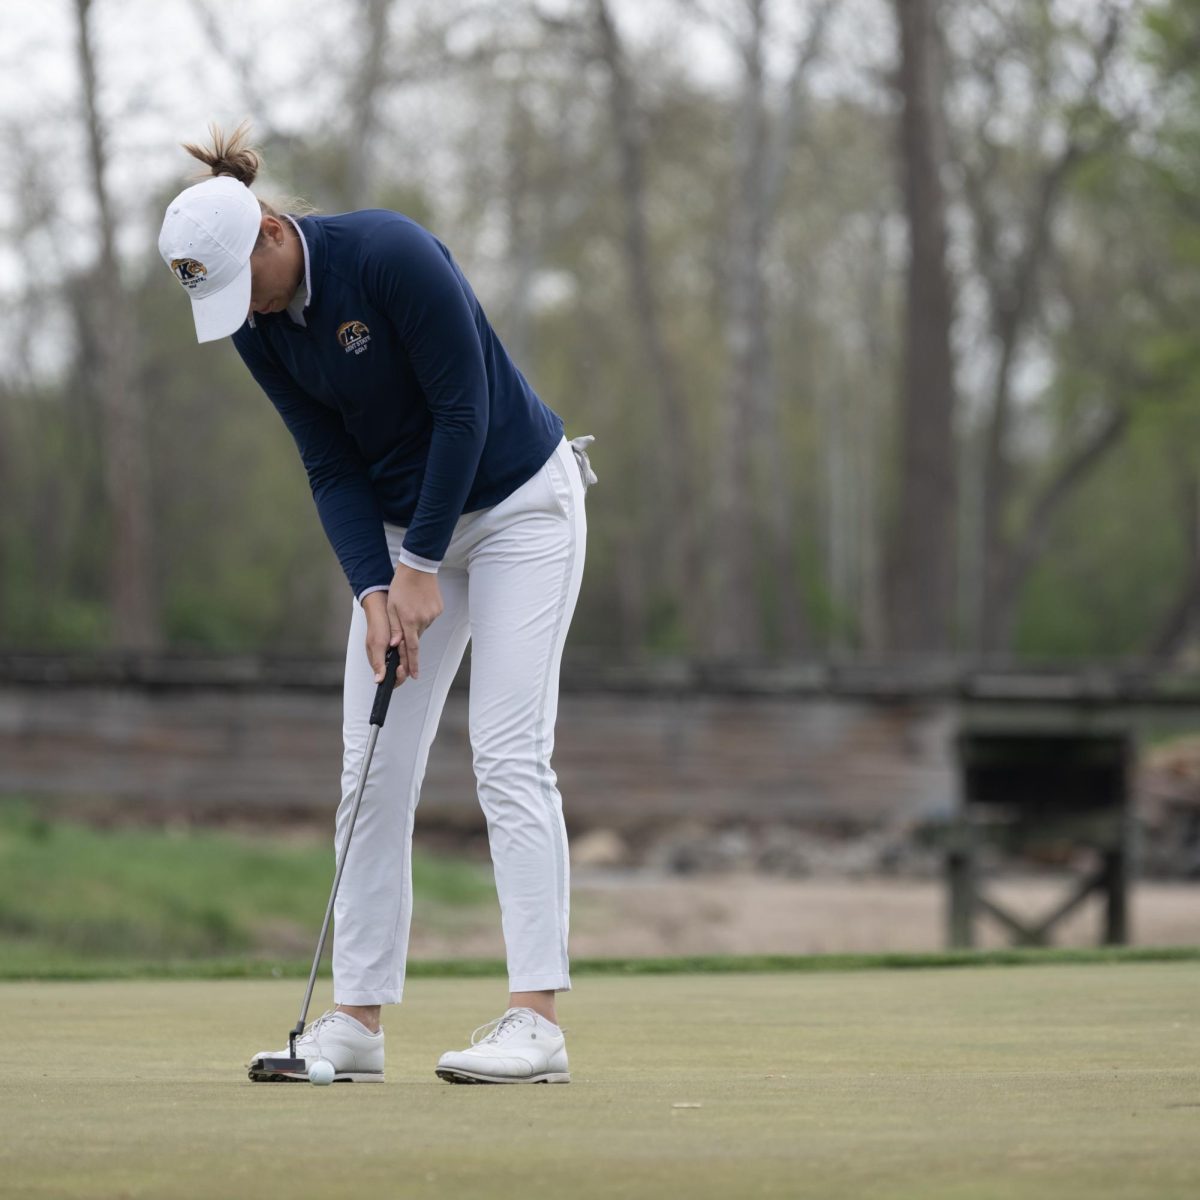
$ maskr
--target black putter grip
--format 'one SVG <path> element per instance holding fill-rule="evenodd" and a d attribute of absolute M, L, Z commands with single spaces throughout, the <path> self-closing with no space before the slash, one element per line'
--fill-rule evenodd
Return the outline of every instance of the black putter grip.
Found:
<path fill-rule="evenodd" d="M 385 657 L 385 677 L 377 686 L 377 691 L 370 717 L 370 724 L 374 726 L 383 726 L 395 685 L 395 674 L 400 662 L 399 647 L 390 646 Z"/>

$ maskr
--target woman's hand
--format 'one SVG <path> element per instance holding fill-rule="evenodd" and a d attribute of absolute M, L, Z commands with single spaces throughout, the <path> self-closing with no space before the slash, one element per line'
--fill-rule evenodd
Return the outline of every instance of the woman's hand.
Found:
<path fill-rule="evenodd" d="M 371 593 L 363 598 L 362 604 L 367 620 L 366 653 L 377 684 L 384 679 L 386 653 L 391 643 L 391 628 L 388 611 L 387 597 L 383 591 Z M 403 680 L 398 671 L 396 683 Z"/>
<path fill-rule="evenodd" d="M 397 682 L 403 682 L 407 676 L 419 677 L 419 638 L 444 609 L 436 574 L 398 564 L 387 597 L 387 611 L 391 631 L 388 644 L 398 646 L 400 651 L 400 666 L 397 672 Z"/>
<path fill-rule="evenodd" d="M 444 609 L 436 574 L 419 571 L 401 564 L 397 568 L 386 598 L 382 592 L 374 592 L 364 598 L 363 606 L 367 621 L 366 653 L 377 683 L 383 681 L 386 655 L 389 646 L 397 646 L 400 651 L 400 663 L 396 675 L 396 685 L 402 683 L 410 676 L 416 678 L 419 673 L 419 638 Z"/>

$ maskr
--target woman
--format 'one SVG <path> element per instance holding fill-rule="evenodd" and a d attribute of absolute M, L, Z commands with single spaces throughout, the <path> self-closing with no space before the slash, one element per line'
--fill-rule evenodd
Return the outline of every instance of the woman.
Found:
<path fill-rule="evenodd" d="M 556 1020 L 555 993 L 570 988 L 567 951 L 569 861 L 560 798 L 551 766 L 561 654 L 581 581 L 586 535 L 584 491 L 593 482 L 582 439 L 567 443 L 560 418 L 542 403 L 510 359 L 448 249 L 408 217 L 382 210 L 298 217 L 277 212 L 249 191 L 260 165 L 242 127 L 228 138 L 214 127 L 211 147 L 184 146 L 213 173 L 170 202 L 160 236 L 159 251 L 189 295 L 200 342 L 228 336 L 298 443 L 321 521 L 355 595 L 345 665 L 342 791 L 334 842 L 340 850 L 367 738 L 369 711 L 390 645 L 399 648 L 397 688 L 373 758 L 335 909 L 334 988 L 336 1005 L 296 1040 L 296 1057 L 329 1059 L 339 1080 L 382 1081 L 385 1056 L 380 1006 L 401 1001 L 411 912 L 411 837 L 420 784 L 443 704 L 468 642 L 472 641 L 469 721 L 479 800 L 486 816 L 507 953 L 510 995 L 507 1009 L 483 1039 L 439 1059 L 438 1076 L 454 1082 L 569 1082 L 565 1042 Z"/>

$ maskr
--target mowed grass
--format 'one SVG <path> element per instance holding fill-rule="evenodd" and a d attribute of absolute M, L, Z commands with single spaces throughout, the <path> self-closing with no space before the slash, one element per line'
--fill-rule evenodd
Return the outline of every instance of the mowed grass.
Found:
<path fill-rule="evenodd" d="M 7 1197 L 511 1197 L 816 1197 L 825 1200 L 1192 1198 L 1200 1193 L 1200 964 L 1177 962 L 777 974 L 588 977 L 560 1001 L 575 1082 L 566 1087 L 472 1088 L 444 1085 L 431 1074 L 438 1053 L 465 1043 L 473 1026 L 499 1013 L 505 1001 L 502 980 L 410 980 L 405 1005 L 387 1010 L 388 1080 L 384 1085 L 253 1085 L 243 1075 L 250 1053 L 283 1043 L 301 994 L 296 981 L 13 983 L 0 985 L 0 1017 L 8 1033 L 0 1098 L 0 1193 Z M 330 1001 L 322 983 L 313 1011 Z"/>
<path fill-rule="evenodd" d="M 77 822 L 47 820 L 29 803 L 0 801 L 0 962 L 9 973 L 26 967 L 86 969 L 107 961 L 139 962 L 281 955 L 310 960 L 334 873 L 332 838 L 260 835 L 248 836 L 208 830 L 94 829 Z M 496 903 L 490 867 L 417 854 L 413 861 L 414 889 L 424 917 L 435 916 L 438 909 Z"/>

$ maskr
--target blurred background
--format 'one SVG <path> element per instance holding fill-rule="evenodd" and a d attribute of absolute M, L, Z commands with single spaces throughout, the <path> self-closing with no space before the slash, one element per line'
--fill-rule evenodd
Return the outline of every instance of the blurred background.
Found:
<path fill-rule="evenodd" d="M 379 205 L 408 213 L 449 244 L 514 358 L 572 435 L 595 434 L 587 573 L 568 648 L 557 756 L 577 866 L 575 952 L 595 955 L 929 948 L 947 943 L 948 834 L 970 805 L 960 737 L 977 725 L 1133 739 L 1119 831 L 1138 879 L 1124 941 L 1200 942 L 1200 391 L 1194 316 L 1200 289 L 1200 6 L 1195 0 L 297 0 L 13 0 L 0 41 L 0 912 L 0 959 L 12 964 L 177 956 L 304 956 L 325 901 L 339 764 L 340 670 L 351 598 L 318 523 L 293 441 L 228 344 L 196 346 L 189 310 L 154 247 L 163 209 L 197 166 L 179 147 L 248 118 L 267 163 L 255 191 L 283 205 L 299 196 L 326 213 Z M 459 686 L 451 696 L 418 819 L 416 955 L 500 955 L 501 949 Z M 1104 850 L 1072 833 L 981 851 L 1008 906 L 1033 921 Z M 1100 884 L 1054 935 L 1080 944 L 1100 937 Z M 993 920 L 979 944 L 1007 943 L 1017 931 Z"/>

